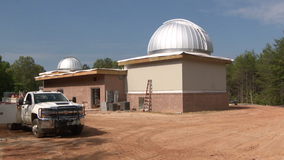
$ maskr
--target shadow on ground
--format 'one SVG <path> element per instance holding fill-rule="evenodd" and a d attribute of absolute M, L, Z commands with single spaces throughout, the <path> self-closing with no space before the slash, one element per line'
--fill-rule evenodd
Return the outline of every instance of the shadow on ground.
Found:
<path fill-rule="evenodd" d="M 67 131 L 60 131 L 59 133 L 53 134 L 47 134 L 46 137 L 59 137 L 57 136 L 64 138 L 70 138 L 87 137 L 98 136 L 108 133 L 95 128 L 93 128 L 85 125 L 83 130 L 81 134 L 77 135 L 74 135 L 70 132 L 72 131 L 65 130 Z M 0 134 L 0 138 L 7 138 L 16 137 L 18 138 L 30 136 L 33 137 L 32 133 L 30 128 L 23 127 L 22 129 L 16 130 L 7 130 L 9 129 L 5 126 L 7 125 L 0 125 L 0 130 L 1 130 Z"/>
<path fill-rule="evenodd" d="M 70 132 L 72 131 L 63 131 L 58 134 L 63 138 L 68 138 L 83 137 L 87 137 L 98 136 L 106 134 L 107 132 L 102 131 L 97 129 L 98 128 L 93 128 L 85 125 L 83 130 L 81 134 L 79 135 L 74 135 Z"/>
<path fill-rule="evenodd" d="M 247 109 L 251 109 L 254 107 L 245 106 L 239 105 L 235 105 L 233 106 L 229 106 L 229 110 L 234 110 Z"/>

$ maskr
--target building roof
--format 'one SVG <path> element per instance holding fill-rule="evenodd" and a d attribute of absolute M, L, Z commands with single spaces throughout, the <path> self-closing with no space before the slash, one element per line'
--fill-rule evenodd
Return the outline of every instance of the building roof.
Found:
<path fill-rule="evenodd" d="M 199 26 L 195 24 L 194 23 L 184 19 L 173 19 L 163 23 L 163 25 L 158 28 L 152 36 L 149 42 L 148 47 L 148 55 L 153 54 L 169 52 L 174 52 L 178 51 L 183 52 L 195 52 L 200 53 L 211 54 L 213 51 L 213 45 L 207 33 Z"/>
<path fill-rule="evenodd" d="M 38 77 L 34 77 L 36 81 L 48 80 L 53 79 L 63 78 L 74 77 L 90 75 L 102 74 L 115 75 L 125 75 L 127 74 L 127 70 L 117 69 L 113 69 L 103 68 L 99 69 L 95 68 L 97 69 L 80 70 L 74 71 L 61 71 L 59 72 L 58 70 L 45 72 L 41 73 L 40 73 Z"/>
<path fill-rule="evenodd" d="M 74 57 L 67 57 L 63 59 L 58 63 L 58 64 L 57 70 L 70 70 L 72 71 L 77 70 L 81 70 L 83 69 L 80 61 Z"/>
<path fill-rule="evenodd" d="M 149 62 L 153 62 L 157 61 L 175 59 L 182 58 L 186 57 L 189 58 L 206 60 L 210 61 L 221 62 L 227 64 L 229 64 L 233 62 L 233 59 L 229 58 L 214 56 L 209 55 L 207 54 L 192 52 L 173 52 L 169 53 L 164 53 L 154 54 L 143 56 L 131 58 L 129 59 L 119 60 L 118 63 L 119 66 L 126 65 L 144 63 Z"/>

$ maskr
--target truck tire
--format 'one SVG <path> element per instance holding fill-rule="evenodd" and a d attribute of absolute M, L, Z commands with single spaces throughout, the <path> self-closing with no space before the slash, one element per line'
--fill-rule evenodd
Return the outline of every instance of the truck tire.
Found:
<path fill-rule="evenodd" d="M 32 131 L 33 135 L 37 138 L 41 138 L 44 137 L 44 133 L 41 133 L 40 130 L 40 126 L 38 125 L 39 123 L 38 124 L 38 119 L 34 119 L 33 122 L 32 127 Z"/>
<path fill-rule="evenodd" d="M 77 126 L 76 128 L 72 129 L 71 130 L 72 134 L 74 135 L 78 135 L 82 132 L 83 128 L 83 126 Z"/>
<path fill-rule="evenodd" d="M 7 126 L 8 129 L 11 130 L 15 130 L 16 128 L 16 124 L 14 123 L 8 123 Z"/>

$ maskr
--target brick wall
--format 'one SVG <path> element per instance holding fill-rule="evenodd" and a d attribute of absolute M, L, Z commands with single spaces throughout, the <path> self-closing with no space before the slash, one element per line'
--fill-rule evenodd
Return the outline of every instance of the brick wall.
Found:
<path fill-rule="evenodd" d="M 118 92 L 118 100 L 119 102 L 126 101 L 125 88 L 125 76 L 121 76 L 120 79 L 118 75 L 105 75 L 105 80 L 104 85 L 105 83 L 105 89 L 106 91 L 111 90 L 109 91 L 117 90 Z"/>
<path fill-rule="evenodd" d="M 229 98 L 228 93 L 184 93 L 183 96 L 183 111 L 186 112 L 198 111 L 209 110 L 219 110 L 228 109 L 229 105 Z"/>
<path fill-rule="evenodd" d="M 182 112 L 182 94 L 152 94 L 152 110 L 155 112 Z M 146 95 L 144 94 L 127 94 L 127 101 L 130 102 L 130 109 L 134 108 L 138 110 L 139 110 L 139 97 L 143 97 Z"/>
<path fill-rule="evenodd" d="M 124 90 L 125 86 L 124 80 L 126 76 L 122 76 L 123 78 L 121 81 L 118 77 L 118 75 L 91 75 L 87 76 L 82 76 L 66 78 L 62 78 L 49 80 L 45 80 L 44 83 L 44 91 L 56 91 L 59 89 L 63 89 L 64 95 L 71 101 L 72 97 L 76 97 L 77 103 L 80 104 L 84 104 L 87 108 L 91 108 L 91 89 L 94 88 L 100 88 L 100 102 L 105 102 L 105 91 L 108 90 L 118 90 L 119 96 L 119 101 L 125 101 L 126 99 Z"/>
<path fill-rule="evenodd" d="M 152 94 L 152 110 L 156 112 L 168 112 L 172 113 L 181 112 L 191 112 L 195 111 L 212 110 L 219 110 L 228 109 L 228 99 L 229 101 L 228 93 L 187 93 L 181 94 L 175 93 L 177 94 L 171 93 L 173 94 Z M 130 103 L 130 109 L 135 108 L 139 111 L 139 97 L 143 97 L 146 95 L 144 94 L 127 94 L 127 99 Z"/>
<path fill-rule="evenodd" d="M 169 112 L 173 113 L 178 112 L 183 112 L 183 106 L 182 108 L 183 103 L 182 98 L 182 94 L 152 94 L 152 110 L 156 112 Z"/>

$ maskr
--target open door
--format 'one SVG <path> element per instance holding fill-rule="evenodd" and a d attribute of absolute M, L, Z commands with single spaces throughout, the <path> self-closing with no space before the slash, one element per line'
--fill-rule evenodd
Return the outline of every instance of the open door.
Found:
<path fill-rule="evenodd" d="M 100 88 L 95 88 L 91 89 L 91 91 L 92 95 L 91 93 L 92 98 L 91 96 L 92 101 L 91 108 L 99 108 L 100 106 Z"/>

